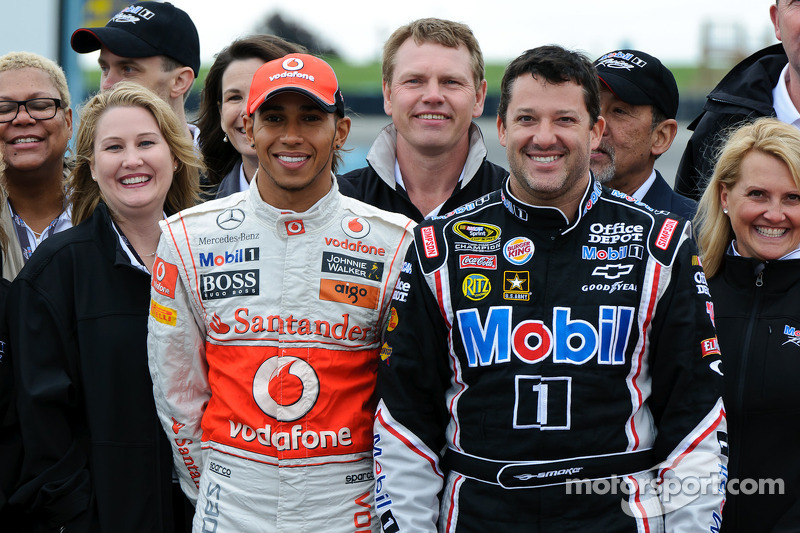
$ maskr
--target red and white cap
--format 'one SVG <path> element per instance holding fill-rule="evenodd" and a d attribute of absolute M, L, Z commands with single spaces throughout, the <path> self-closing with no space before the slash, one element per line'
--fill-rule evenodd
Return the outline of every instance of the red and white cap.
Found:
<path fill-rule="evenodd" d="M 258 69 L 254 75 L 250 89 L 248 99 L 247 112 L 251 115 L 266 101 L 277 94 L 289 91 L 298 92 L 309 97 L 324 110 L 329 113 L 338 112 L 344 117 L 344 104 L 342 95 L 338 85 L 338 81 L 332 68 L 326 61 L 311 55 L 294 53 L 266 63 Z"/>

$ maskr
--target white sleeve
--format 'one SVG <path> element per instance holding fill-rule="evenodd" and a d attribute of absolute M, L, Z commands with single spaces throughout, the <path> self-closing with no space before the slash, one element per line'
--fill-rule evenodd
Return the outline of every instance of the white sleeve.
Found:
<path fill-rule="evenodd" d="M 201 317 L 191 303 L 187 277 L 180 269 L 176 253 L 168 235 L 162 235 L 158 248 L 152 278 L 150 313 L 148 324 L 148 358 L 158 416 L 172 446 L 174 464 L 183 490 L 192 502 L 196 502 L 202 465 L 201 444 L 201 421 L 211 393 L 208 377 L 208 367 L 205 354 L 205 328 Z"/>

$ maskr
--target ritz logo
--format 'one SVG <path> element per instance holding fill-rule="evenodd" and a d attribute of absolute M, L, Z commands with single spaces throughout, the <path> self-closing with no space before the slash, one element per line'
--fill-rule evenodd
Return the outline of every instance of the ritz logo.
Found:
<path fill-rule="evenodd" d="M 308 362 L 293 356 L 275 356 L 266 360 L 257 370 L 253 380 L 253 398 L 260 409 L 267 415 L 281 422 L 291 422 L 302 418 L 314 407 L 319 395 L 320 384 L 317 374 Z"/>
<path fill-rule="evenodd" d="M 478 301 L 486 297 L 491 292 L 491 284 L 489 279 L 485 276 L 481 274 L 469 274 L 464 280 L 462 284 L 462 290 L 464 295 L 471 300 Z"/>
<path fill-rule="evenodd" d="M 512 352 L 521 361 L 528 364 L 535 364 L 551 356 L 554 363 L 581 365 L 586 363 L 596 356 L 599 365 L 621 365 L 625 363 L 625 352 L 634 321 L 635 311 L 634 307 L 601 306 L 598 311 L 598 328 L 588 321 L 571 318 L 571 307 L 555 307 L 550 328 L 539 320 L 525 320 L 512 327 L 512 306 L 492 306 L 483 322 L 477 309 L 464 309 L 457 312 L 460 333 L 470 367 L 484 366 L 510 362 Z"/>

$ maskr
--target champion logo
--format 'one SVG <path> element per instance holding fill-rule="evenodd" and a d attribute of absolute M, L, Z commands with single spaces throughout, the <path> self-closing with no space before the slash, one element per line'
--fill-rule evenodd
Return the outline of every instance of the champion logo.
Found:
<path fill-rule="evenodd" d="M 292 235 L 299 235 L 305 233 L 304 225 L 302 220 L 294 220 L 290 221 L 286 221 L 285 224 L 287 235 L 291 236 Z"/>

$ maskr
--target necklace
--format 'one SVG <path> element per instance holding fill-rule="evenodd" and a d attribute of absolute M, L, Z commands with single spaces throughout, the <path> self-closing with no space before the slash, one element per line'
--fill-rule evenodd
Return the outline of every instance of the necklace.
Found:
<path fill-rule="evenodd" d="M 151 257 L 155 256 L 156 252 L 155 250 L 154 252 L 149 254 L 145 254 L 144 257 Z"/>

